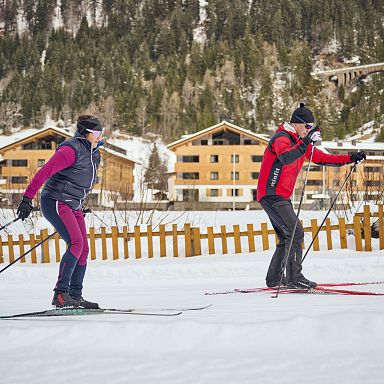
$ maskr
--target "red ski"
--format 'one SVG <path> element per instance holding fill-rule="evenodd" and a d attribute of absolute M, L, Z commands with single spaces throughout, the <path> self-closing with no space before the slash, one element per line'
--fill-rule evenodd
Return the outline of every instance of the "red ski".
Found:
<path fill-rule="evenodd" d="M 322 283 L 317 285 L 316 289 L 309 290 L 307 289 L 293 289 L 282 286 L 279 291 L 282 293 L 329 293 L 349 295 L 361 295 L 380 296 L 384 295 L 384 293 L 380 293 L 360 291 L 333 288 L 336 287 L 361 286 L 364 285 L 375 285 L 384 284 L 384 281 L 377 281 L 375 282 L 357 282 L 335 283 Z M 253 288 L 241 289 L 237 288 L 232 290 L 227 291 L 215 292 L 210 292 L 204 294 L 208 295 L 219 295 L 235 293 L 246 293 L 269 292 L 275 292 L 277 289 L 277 287 L 259 287 L 257 288 Z"/>

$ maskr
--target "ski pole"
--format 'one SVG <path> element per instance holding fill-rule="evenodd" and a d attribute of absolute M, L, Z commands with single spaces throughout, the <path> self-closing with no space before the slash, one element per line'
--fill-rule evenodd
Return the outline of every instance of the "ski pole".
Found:
<path fill-rule="evenodd" d="M 326 220 L 336 201 L 342 190 L 349 179 L 352 173 L 356 168 L 356 162 L 353 167 L 352 166 L 348 174 L 339 190 L 330 207 L 324 218 L 317 231 L 313 238 L 304 255 L 302 261 L 303 262 L 312 246 L 320 231 Z"/>
<path fill-rule="evenodd" d="M 10 267 L 22 258 L 38 247 L 46 241 L 55 235 L 57 233 L 56 231 L 41 241 L 37 244 L 22 255 L 20 256 L 12 262 L 2 269 L 1 268 L 0 273 L 4 272 L 4 271 Z"/>
<path fill-rule="evenodd" d="M 1 231 L 9 226 L 20 219 L 20 217 L 17 217 L 17 218 L 9 222 L 0 228 L 0 232 Z"/>
<path fill-rule="evenodd" d="M 20 220 L 21 217 L 19 215 L 18 217 L 11 221 L 6 224 L 0 228 L 0 232 L 1 231 L 17 221 Z M 35 207 L 32 209 L 32 213 L 33 212 L 39 211 L 39 208 Z"/>
<path fill-rule="evenodd" d="M 295 222 L 294 227 L 292 232 L 288 249 L 288 252 L 285 253 L 284 258 L 283 267 L 280 274 L 280 278 L 276 294 L 271 297 L 273 298 L 278 298 L 279 293 L 282 282 L 283 274 L 286 269 L 289 257 L 290 252 L 293 244 L 293 241 L 298 222 L 301 208 L 304 196 L 306 186 L 310 167 L 311 164 L 314 151 L 314 145 L 312 145 L 311 155 L 310 156 L 303 187 L 297 213 Z"/>

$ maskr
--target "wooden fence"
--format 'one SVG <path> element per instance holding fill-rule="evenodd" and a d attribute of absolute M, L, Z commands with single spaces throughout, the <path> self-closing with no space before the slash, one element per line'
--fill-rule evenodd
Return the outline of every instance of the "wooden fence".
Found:
<path fill-rule="evenodd" d="M 91 260 L 96 260 L 96 248 L 101 249 L 101 259 L 106 260 L 112 258 L 113 260 L 133 258 L 138 259 L 142 258 L 143 238 L 146 238 L 147 246 L 146 256 L 150 259 L 156 255 L 162 257 L 179 257 L 179 244 L 185 245 L 183 254 L 187 257 L 202 255 L 202 243 L 207 240 L 207 254 L 227 254 L 229 246 L 236 254 L 270 249 L 270 236 L 275 236 L 275 231 L 268 228 L 267 223 L 261 223 L 260 229 L 255 229 L 253 224 L 247 224 L 246 231 L 241 231 L 239 225 L 233 225 L 233 231 L 227 232 L 226 226 L 222 225 L 219 232 L 214 233 L 214 227 L 207 227 L 206 233 L 201 233 L 200 228 L 185 224 L 183 230 L 178 230 L 174 223 L 171 230 L 166 230 L 165 225 L 160 225 L 158 231 L 154 232 L 149 224 L 143 233 L 139 226 L 135 226 L 133 232 L 129 232 L 125 225 L 120 232 L 118 227 L 111 227 L 111 232 L 107 232 L 106 228 L 102 227 L 99 234 L 91 227 L 88 234 Z M 372 251 L 371 229 L 370 225 L 372 216 L 378 220 L 379 236 L 379 248 L 384 250 L 384 232 L 383 205 L 379 205 L 377 212 L 371 212 L 369 206 L 365 206 L 363 213 L 355 215 L 352 223 L 346 223 L 345 218 L 339 218 L 337 224 L 331 224 L 329 217 L 326 221 L 320 232 L 325 232 L 327 248 L 329 250 L 333 249 L 333 233 L 338 231 L 339 244 L 341 249 L 348 249 L 348 231 L 353 231 L 355 251 Z M 26 240 L 21 234 L 15 240 L 12 235 L 8 235 L 7 241 L 0 240 L 0 263 L 5 263 L 4 255 L 8 254 L 9 263 L 13 261 L 49 235 L 48 230 L 44 228 L 39 235 L 30 234 Z M 60 258 L 65 245 L 57 234 L 19 261 L 23 263 L 27 257 L 33 263 L 41 262 L 50 263 L 53 257 L 56 262 L 60 262 Z M 317 219 L 312 219 L 310 226 L 304 228 L 305 233 L 310 233 L 312 240 L 318 229 L 319 224 Z M 313 243 L 313 251 L 320 251 L 320 244 L 318 236 Z M 107 241 L 111 244 L 108 248 Z"/>

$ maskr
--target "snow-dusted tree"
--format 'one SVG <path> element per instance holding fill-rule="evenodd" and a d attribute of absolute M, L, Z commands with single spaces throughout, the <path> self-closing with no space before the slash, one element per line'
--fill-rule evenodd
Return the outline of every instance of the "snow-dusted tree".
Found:
<path fill-rule="evenodd" d="M 0 129 L 3 129 L 4 134 L 10 134 L 13 127 L 18 124 L 22 116 L 21 113 L 21 107 L 19 103 L 13 102 L 5 102 L 0 104 Z"/>
<path fill-rule="evenodd" d="M 157 146 L 158 145 L 154 144 L 148 163 L 144 176 L 144 180 L 148 185 L 151 189 L 157 189 L 160 191 L 165 191 L 167 184 L 167 178 L 166 176 L 167 168 L 166 164 L 160 157 Z"/>

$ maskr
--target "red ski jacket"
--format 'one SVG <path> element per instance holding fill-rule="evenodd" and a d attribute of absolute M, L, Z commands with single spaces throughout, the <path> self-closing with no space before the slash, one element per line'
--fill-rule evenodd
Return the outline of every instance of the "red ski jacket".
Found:
<path fill-rule="evenodd" d="M 303 165 L 305 158 L 309 159 L 312 151 L 312 144 L 307 144 L 298 138 L 298 134 L 291 125 L 285 123 L 280 125 L 273 137 L 271 138 L 263 156 L 257 188 L 257 202 L 266 196 L 280 196 L 285 199 L 289 199 L 293 192 L 297 177 Z M 352 162 L 349 154 L 343 155 L 333 155 L 325 153 L 314 147 L 312 161 L 318 165 L 341 166 Z"/>

